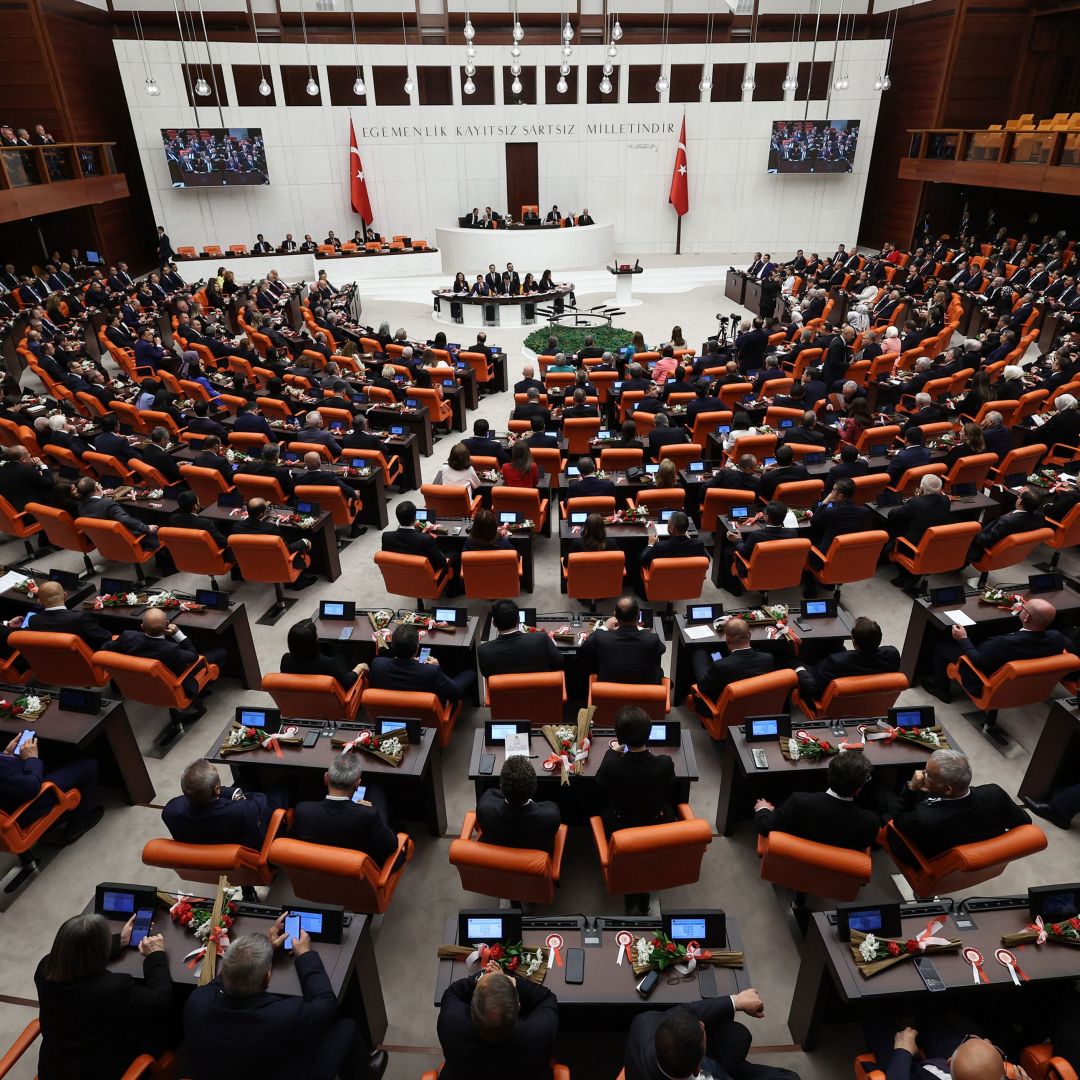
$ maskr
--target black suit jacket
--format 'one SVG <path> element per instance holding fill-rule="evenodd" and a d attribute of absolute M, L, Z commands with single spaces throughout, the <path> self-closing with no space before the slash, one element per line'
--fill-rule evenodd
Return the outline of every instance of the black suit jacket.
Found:
<path fill-rule="evenodd" d="M 838 678 L 865 675 L 898 672 L 900 663 L 900 656 L 896 647 L 889 645 L 880 647 L 872 653 L 855 650 L 842 650 L 832 653 L 808 669 L 798 672 L 801 692 L 814 700 L 820 699 L 830 681 Z"/>
<path fill-rule="evenodd" d="M 381 545 L 383 550 L 410 555 L 421 555 L 427 558 L 436 572 L 446 565 L 446 558 L 433 537 L 411 526 L 406 526 L 382 533 Z"/>
<path fill-rule="evenodd" d="M 986 526 L 977 534 L 974 541 L 977 551 L 985 551 L 1004 538 L 1018 533 L 1041 529 L 1047 526 L 1042 513 L 1035 511 L 1015 510 L 1002 515 Z"/>
<path fill-rule="evenodd" d="M 563 659 L 558 649 L 547 633 L 515 632 L 500 634 L 492 640 L 481 644 L 477 652 L 479 670 L 485 678 L 495 675 L 557 671 L 563 669 Z"/>
<path fill-rule="evenodd" d="M 751 1045 L 751 1033 L 741 1024 L 734 1022 L 734 1007 L 730 996 L 726 995 L 710 999 L 686 1002 L 685 1007 L 705 1025 L 707 1055 L 720 1063 L 727 1073 L 733 1073 L 745 1060 Z M 667 1080 L 657 1061 L 655 1047 L 656 1032 L 665 1015 L 664 1009 L 638 1013 L 630 1025 L 625 1053 L 625 1066 L 626 1080 Z"/>
<path fill-rule="evenodd" d="M 523 806 L 513 806 L 507 803 L 500 789 L 487 789 L 478 801 L 476 813 L 482 842 L 500 846 L 551 851 L 556 833 L 561 823 L 561 817 L 558 805 L 549 801 L 530 801 Z"/>
<path fill-rule="evenodd" d="M 8 500 L 17 511 L 23 511 L 28 501 L 50 503 L 54 481 L 52 472 L 42 470 L 31 464 L 11 461 L 0 467 L 0 496 Z"/>
<path fill-rule="evenodd" d="M 295 808 L 290 837 L 307 842 L 350 849 L 365 853 L 381 866 L 397 848 L 397 837 L 373 807 L 356 804 L 348 800 L 324 800 L 301 802 Z"/>
<path fill-rule="evenodd" d="M 606 803 L 606 809 L 603 815 L 607 831 L 674 821 L 675 787 L 674 761 L 670 756 L 654 754 L 648 750 L 624 753 L 621 749 L 609 749 L 605 754 L 596 775 L 597 786 Z"/>
<path fill-rule="evenodd" d="M 112 639 L 112 634 L 101 626 L 93 615 L 87 612 L 56 608 L 30 613 L 24 620 L 22 629 L 75 635 L 94 651 L 103 649 Z"/>
<path fill-rule="evenodd" d="M 652 631 L 617 627 L 614 631 L 599 630 L 590 635 L 578 650 L 578 657 L 586 672 L 596 674 L 601 681 L 643 684 L 656 684 L 662 679 L 661 660 L 665 650 L 664 642 Z"/>
<path fill-rule="evenodd" d="M 789 466 L 776 466 L 766 471 L 759 480 L 758 491 L 762 499 L 766 502 L 772 500 L 776 488 L 783 483 L 800 481 L 810 479 L 810 475 L 806 467 L 802 465 L 794 464 Z"/>
<path fill-rule="evenodd" d="M 962 651 L 982 674 L 989 677 L 1010 661 L 1041 658 L 1058 654 L 1066 650 L 1068 644 L 1062 634 L 1054 628 L 1038 632 L 1024 630 L 991 638 L 979 645 L 974 644 L 969 638 L 964 638 L 959 642 Z"/>
<path fill-rule="evenodd" d="M 182 478 L 179 469 L 179 464 L 176 458 L 160 447 L 152 443 L 143 445 L 142 452 L 142 458 L 146 463 L 159 471 L 170 484 L 178 483 Z"/>
<path fill-rule="evenodd" d="M 839 501 L 820 505 L 814 512 L 810 527 L 810 538 L 818 550 L 826 555 L 834 538 L 840 535 L 866 530 L 869 516 L 868 508 L 847 500 Z"/>
<path fill-rule="evenodd" d="M 676 558 L 688 558 L 708 555 L 700 537 L 691 538 L 686 536 L 670 536 L 657 540 L 656 544 L 646 547 L 639 560 L 642 567 L 650 566 L 655 559 Z"/>
<path fill-rule="evenodd" d="M 755 814 L 755 823 L 759 833 L 765 837 L 772 831 L 784 832 L 813 842 L 857 850 L 864 850 L 872 846 L 880 827 L 879 817 L 871 811 L 863 809 L 846 800 L 835 797 L 825 792 L 793 792 L 785 801 L 782 806 L 773 810 L 762 809 Z"/>
<path fill-rule="evenodd" d="M 889 516 L 888 521 L 889 530 L 894 536 L 905 538 L 917 546 L 924 533 L 928 528 L 949 523 L 951 517 L 949 499 L 942 493 L 931 495 L 917 495 L 909 499 Z"/>
<path fill-rule="evenodd" d="M 160 660 L 169 671 L 176 675 L 183 674 L 201 655 L 190 641 L 178 642 L 165 637 L 151 637 L 141 630 L 124 630 L 110 647 L 110 651 L 114 651 L 125 655 Z M 184 684 L 190 694 L 194 688 L 194 678 L 189 678 Z"/>
<path fill-rule="evenodd" d="M 995 783 L 972 787 L 964 798 L 946 800 L 931 798 L 920 792 L 914 792 L 905 784 L 900 792 L 898 808 L 892 819 L 906 838 L 923 856 L 932 857 L 956 846 L 993 838 L 1030 821 L 1028 814 L 1016 806 L 1012 798 Z"/>
<path fill-rule="evenodd" d="M 691 443 L 691 437 L 684 428 L 666 427 L 655 429 L 649 434 L 647 448 L 647 456 L 654 461 L 660 461 L 662 448 L 669 445 L 683 445 Z"/>
<path fill-rule="evenodd" d="M 713 662 L 704 676 L 699 682 L 699 689 L 711 700 L 716 701 L 729 684 L 773 671 L 776 666 L 774 657 L 767 652 L 747 648 L 734 651 L 727 656 Z"/>
<path fill-rule="evenodd" d="M 598 478 L 593 475 L 589 475 L 573 482 L 568 486 L 567 497 L 572 498 L 609 496 L 615 497 L 616 489 L 614 481 Z"/>
<path fill-rule="evenodd" d="M 245 791 L 242 799 L 233 800 L 234 787 L 222 787 L 220 797 L 208 807 L 193 808 L 183 794 L 170 800 L 162 810 L 162 819 L 174 839 L 184 843 L 207 844 L 237 844 L 256 849 L 261 847 L 274 807 L 263 793 Z"/>
<path fill-rule="evenodd" d="M 476 436 L 461 440 L 468 450 L 471 456 L 494 457 L 500 465 L 509 461 L 509 455 L 507 451 L 499 441 L 494 439 L 477 437 Z"/>
<path fill-rule="evenodd" d="M 372 688 L 379 689 L 434 693 L 444 702 L 454 702 L 460 699 L 459 691 L 437 664 L 422 663 L 414 659 L 399 659 L 386 656 L 376 656 L 370 664 L 369 683 Z"/>

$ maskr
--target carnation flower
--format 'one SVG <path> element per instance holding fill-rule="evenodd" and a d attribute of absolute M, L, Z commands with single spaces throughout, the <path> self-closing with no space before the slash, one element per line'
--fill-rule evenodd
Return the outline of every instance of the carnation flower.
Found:
<path fill-rule="evenodd" d="M 788 739 L 788 744 L 789 756 L 791 760 L 796 761 L 799 759 L 801 753 L 798 742 L 793 736 Z"/>
<path fill-rule="evenodd" d="M 869 963 L 877 958 L 878 946 L 878 942 L 876 938 L 873 934 L 868 934 L 859 946 L 860 954 L 864 962 Z"/>

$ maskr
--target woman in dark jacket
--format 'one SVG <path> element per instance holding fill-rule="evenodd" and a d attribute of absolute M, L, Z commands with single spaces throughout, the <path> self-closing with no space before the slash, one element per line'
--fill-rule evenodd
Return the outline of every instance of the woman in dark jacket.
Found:
<path fill-rule="evenodd" d="M 347 670 L 335 659 L 322 651 L 319 644 L 317 627 L 312 620 L 303 620 L 291 626 L 287 638 L 287 651 L 281 658 L 280 669 L 283 674 L 332 676 L 346 692 L 353 687 L 362 671 L 367 669 L 367 665 L 359 664 L 351 670 Z"/>
<path fill-rule="evenodd" d="M 470 535 L 463 545 L 463 550 L 470 551 L 508 550 L 514 548 L 504 529 L 498 526 L 494 513 L 487 509 L 479 509 L 473 519 Z"/>
<path fill-rule="evenodd" d="M 603 552 L 611 550 L 619 550 L 615 545 L 609 545 L 603 518 L 601 514 L 593 512 L 588 515 L 582 528 L 580 535 L 572 540 L 563 559 L 564 566 L 569 567 L 569 556 L 575 553 L 590 552 Z"/>
<path fill-rule="evenodd" d="M 652 722 L 647 713 L 638 706 L 623 706 L 615 716 L 615 737 L 621 747 L 607 751 L 596 774 L 596 783 L 606 803 L 603 815 L 605 827 L 609 833 L 620 829 L 675 821 L 673 790 L 675 777 L 673 759 L 667 755 L 655 755 L 645 747 Z"/>
<path fill-rule="evenodd" d="M 962 432 L 962 441 L 958 443 L 949 450 L 943 461 L 949 471 L 955 463 L 962 458 L 986 453 L 986 447 L 982 429 L 979 425 L 972 423 L 965 423 Z"/>
<path fill-rule="evenodd" d="M 157 1056 L 176 1042 L 178 1015 L 162 936 L 148 934 L 137 947 L 143 958 L 142 978 L 107 969 L 108 963 L 128 947 L 135 918 L 130 918 L 118 935 L 111 932 L 109 922 L 100 915 L 82 914 L 69 919 L 60 926 L 49 954 L 40 961 L 34 976 L 39 1003 L 42 1040 L 38 1066 L 39 1080 L 117 1080 L 136 1057 L 145 1052 Z"/>

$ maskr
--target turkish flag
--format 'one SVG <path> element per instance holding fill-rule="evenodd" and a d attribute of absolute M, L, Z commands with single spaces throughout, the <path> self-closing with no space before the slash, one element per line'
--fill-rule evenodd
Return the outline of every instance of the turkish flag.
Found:
<path fill-rule="evenodd" d="M 676 155 L 669 194 L 669 201 L 674 207 L 680 217 L 686 214 L 689 210 L 685 121 L 685 115 L 682 123 Z"/>
<path fill-rule="evenodd" d="M 351 202 L 353 210 L 362 217 L 365 224 L 372 224 L 373 218 L 361 160 L 352 121 L 350 118 L 350 155 L 349 159 Z"/>

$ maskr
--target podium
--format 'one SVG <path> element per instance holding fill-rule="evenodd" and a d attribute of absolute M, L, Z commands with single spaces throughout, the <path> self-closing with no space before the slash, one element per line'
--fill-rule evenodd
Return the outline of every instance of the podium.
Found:
<path fill-rule="evenodd" d="M 730 269 L 726 274 L 725 289 L 725 297 L 740 305 L 743 304 L 747 276 L 744 272 Z"/>
<path fill-rule="evenodd" d="M 607 266 L 608 271 L 616 278 L 616 303 L 621 307 L 628 307 L 634 304 L 632 289 L 633 276 L 644 272 L 644 268 L 639 265 L 622 267 L 616 264 Z"/>

